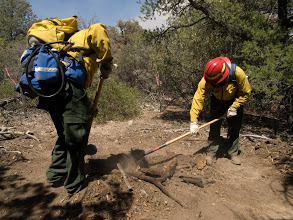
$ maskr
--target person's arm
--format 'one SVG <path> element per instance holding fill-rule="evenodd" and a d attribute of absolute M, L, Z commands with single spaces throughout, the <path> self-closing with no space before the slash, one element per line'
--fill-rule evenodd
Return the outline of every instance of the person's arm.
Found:
<path fill-rule="evenodd" d="M 102 67 L 104 72 L 104 77 L 107 78 L 111 71 L 111 66 L 112 56 L 111 52 L 110 41 L 108 37 L 105 25 L 100 23 L 91 25 L 89 28 L 80 31 L 74 34 L 69 40 L 70 42 L 74 42 L 74 47 L 83 47 L 91 50 L 89 51 L 85 51 L 83 58 L 83 63 L 87 72 L 87 76 L 86 80 L 84 84 L 84 88 L 87 89 L 91 85 L 94 75 L 97 71 L 99 66 L 104 63 L 108 63 Z M 75 58 L 80 56 L 80 53 L 77 51 L 68 51 L 69 55 Z"/>
<path fill-rule="evenodd" d="M 92 25 L 88 28 L 87 39 L 90 48 L 94 50 L 97 56 L 96 62 L 99 63 L 106 63 L 111 61 L 112 59 L 111 51 L 110 42 L 109 38 L 107 34 L 106 28 L 104 24 L 99 23 L 97 24 Z"/>

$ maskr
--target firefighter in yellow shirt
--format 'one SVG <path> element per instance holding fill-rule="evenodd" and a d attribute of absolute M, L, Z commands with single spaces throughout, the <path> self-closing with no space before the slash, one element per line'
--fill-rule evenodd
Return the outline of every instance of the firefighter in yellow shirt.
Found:
<path fill-rule="evenodd" d="M 218 57 L 209 61 L 206 65 L 203 77 L 199 83 L 193 99 L 190 114 L 191 123 L 190 124 L 190 130 L 191 134 L 197 133 L 199 129 L 198 123 L 198 117 L 204 106 L 204 100 L 210 92 L 211 94 L 210 109 L 210 114 L 211 120 L 219 117 L 227 113 L 228 132 L 226 144 L 228 145 L 228 153 L 233 164 L 240 165 L 241 161 L 238 155 L 239 133 L 242 125 L 243 111 L 243 105 L 249 97 L 251 90 L 248 79 L 244 71 L 239 67 L 234 64 L 226 57 Z M 219 148 L 221 141 L 220 131 L 222 122 L 222 120 L 220 120 L 210 125 L 210 129 L 208 141 L 207 158 L 207 164 L 211 165 L 216 162 L 216 154 Z M 232 66 L 236 67 L 233 74 Z"/>

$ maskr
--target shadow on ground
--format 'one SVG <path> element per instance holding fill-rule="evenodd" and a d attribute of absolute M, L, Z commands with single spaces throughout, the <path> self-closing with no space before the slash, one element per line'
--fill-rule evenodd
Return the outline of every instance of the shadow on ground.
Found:
<path fill-rule="evenodd" d="M 1 212 L 0 213 L 1 219 L 27 219 L 33 216 L 36 217 L 36 210 L 40 215 L 40 211 L 47 211 L 51 209 L 49 206 L 52 201 L 56 198 L 56 194 L 52 193 L 48 189 L 43 183 L 39 183 L 35 184 L 28 183 L 20 185 L 19 182 L 25 180 L 25 178 L 21 176 L 16 174 L 16 175 L 5 176 L 5 178 L 1 175 L 0 179 L 1 181 L 1 197 L 0 208 Z M 1 174 L 8 169 L 1 168 Z"/>
<path fill-rule="evenodd" d="M 284 195 L 286 200 L 292 207 L 293 209 L 293 172 L 291 171 L 292 172 L 288 172 L 283 183 L 284 191 Z"/>
<path fill-rule="evenodd" d="M 250 126 L 256 132 L 260 131 L 261 128 L 262 133 L 264 129 L 269 129 L 268 133 L 272 136 L 276 136 L 277 134 L 290 132 L 289 131 L 289 129 L 285 120 L 282 120 L 275 118 L 263 116 L 259 116 L 251 114 L 244 114 L 243 121 L 243 126 Z M 167 110 L 162 113 L 161 118 L 163 120 L 168 121 L 185 122 L 189 122 L 190 120 L 190 115 L 189 111 L 184 110 L 178 111 L 180 110 L 173 111 L 171 110 Z M 207 112 L 206 114 L 202 112 L 199 117 L 199 121 L 203 123 L 205 123 L 209 121 L 209 117 Z M 223 122 L 223 126 L 226 126 L 225 119 Z"/>
<path fill-rule="evenodd" d="M 167 121 L 186 122 L 190 121 L 190 116 L 188 111 L 173 111 L 167 110 L 163 112 L 161 116 L 161 119 Z"/>
<path fill-rule="evenodd" d="M 9 168 L 0 167 L 0 182 L 1 196 L 2 198 L 0 202 L 0 218 L 4 220 L 25 219 L 106 219 L 121 219 L 125 217 L 133 202 L 133 194 L 130 192 L 123 192 L 119 182 L 111 181 L 112 200 L 109 200 L 101 196 L 94 201 L 89 200 L 85 203 L 83 200 L 76 202 L 72 202 L 71 200 L 55 201 L 58 195 L 50 191 L 50 187 L 43 183 L 29 183 L 28 179 L 26 184 L 23 184 L 26 178 L 17 174 L 8 176 L 4 175 Z M 97 170 L 101 170 L 97 173 L 101 176 L 109 173 L 115 167 L 109 166 L 112 162 L 114 165 L 118 162 L 122 162 L 126 155 L 120 154 L 122 155 L 113 155 L 104 160 L 97 160 L 96 163 L 90 163 L 94 166 L 98 165 L 101 168 L 106 168 L 104 169 L 94 169 Z"/>
<path fill-rule="evenodd" d="M 149 166 L 144 156 L 145 152 L 142 150 L 136 149 L 130 151 L 129 154 L 122 153 L 116 154 L 111 154 L 108 158 L 104 159 L 89 159 L 87 166 L 87 168 L 89 176 L 94 176 L 99 177 L 110 174 L 112 170 L 117 169 L 117 164 L 119 163 L 124 167 L 128 168 L 129 169 L 136 169 L 138 165 L 142 168 L 148 167 Z"/>

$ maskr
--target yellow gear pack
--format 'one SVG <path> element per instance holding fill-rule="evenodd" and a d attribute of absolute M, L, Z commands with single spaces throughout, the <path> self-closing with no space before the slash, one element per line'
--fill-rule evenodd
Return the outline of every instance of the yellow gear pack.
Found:
<path fill-rule="evenodd" d="M 28 31 L 27 38 L 27 42 L 29 46 L 26 50 L 23 57 L 28 54 L 32 54 L 38 58 L 40 47 L 45 46 L 49 56 L 42 56 L 42 60 L 45 57 L 50 57 L 50 54 L 54 57 L 53 61 L 55 60 L 58 64 L 57 68 L 60 74 L 61 64 L 63 64 L 64 68 L 65 78 L 72 80 L 86 89 L 91 85 L 94 75 L 97 71 L 100 64 L 112 61 L 110 42 L 105 25 L 100 23 L 94 24 L 86 29 L 78 31 L 77 26 L 77 16 L 73 16 L 65 19 L 54 18 L 34 23 Z M 26 68 L 24 71 L 25 74 L 23 84 L 32 84 L 33 80 L 29 81 L 27 72 L 29 71 L 34 80 L 38 79 L 34 76 L 35 68 L 40 69 L 46 68 L 47 72 L 52 70 L 46 65 L 50 62 L 41 62 L 42 66 L 39 67 L 32 58 L 22 59 L 24 67 L 27 67 L 32 60 L 34 69 L 30 71 Z M 46 75 L 42 74 L 46 78 L 42 78 L 43 82 L 48 82 Z M 55 50 L 60 57 L 53 56 Z M 39 89 L 39 85 L 37 85 L 35 89 Z"/>
<path fill-rule="evenodd" d="M 38 22 L 34 23 L 28 31 L 27 36 L 27 42 L 29 46 L 29 38 L 34 37 L 40 40 L 44 43 L 47 43 L 57 41 L 67 41 L 69 37 L 77 31 L 78 31 L 77 22 L 77 16 L 71 16 L 73 17 L 62 19 L 57 18 L 45 20 Z M 58 44 L 54 44 L 51 46 L 59 51 L 65 46 L 63 45 Z"/>

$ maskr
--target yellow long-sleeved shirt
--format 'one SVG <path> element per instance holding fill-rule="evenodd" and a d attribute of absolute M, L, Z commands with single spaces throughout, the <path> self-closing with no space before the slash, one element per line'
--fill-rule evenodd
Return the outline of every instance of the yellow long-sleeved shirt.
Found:
<path fill-rule="evenodd" d="M 84 88 L 88 88 L 91 84 L 93 79 L 94 74 L 96 73 L 99 65 L 101 63 L 110 61 L 112 58 L 111 52 L 110 41 L 107 34 L 105 25 L 100 23 L 91 25 L 89 28 L 80 31 L 71 36 L 68 41 L 74 42 L 74 47 L 84 47 L 92 50 L 95 52 L 83 58 L 84 65 L 87 72 L 87 78 L 84 85 Z M 75 58 L 79 56 L 78 52 L 69 51 L 68 54 Z"/>
<path fill-rule="evenodd" d="M 198 117 L 203 108 L 204 104 L 204 100 L 208 93 L 211 91 L 216 98 L 220 100 L 226 100 L 224 101 L 235 99 L 231 107 L 239 108 L 248 98 L 251 92 L 251 88 L 245 73 L 240 67 L 236 66 L 236 70 L 235 72 L 236 78 L 236 82 L 230 81 L 221 87 L 215 87 L 205 81 L 204 76 L 199 83 L 197 90 L 194 95 L 190 112 L 190 121 L 198 121 Z"/>

